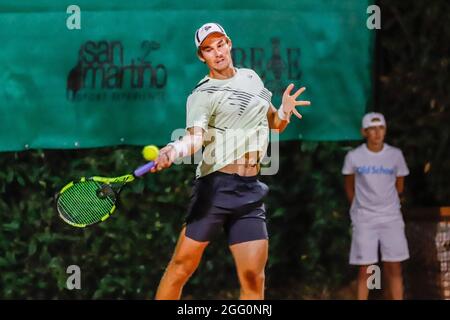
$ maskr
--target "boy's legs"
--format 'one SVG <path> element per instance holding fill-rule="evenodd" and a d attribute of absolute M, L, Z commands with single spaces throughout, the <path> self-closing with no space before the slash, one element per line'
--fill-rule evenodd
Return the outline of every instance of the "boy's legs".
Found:
<path fill-rule="evenodd" d="M 368 300 L 369 290 L 367 280 L 372 275 L 367 273 L 368 266 L 378 263 L 378 247 L 379 241 L 377 232 L 373 225 L 365 223 L 354 223 L 352 226 L 352 239 L 350 257 L 350 264 L 359 266 L 357 281 L 357 300 Z"/>
<path fill-rule="evenodd" d="M 185 236 L 185 226 L 181 232 L 175 251 L 171 260 L 168 265 L 159 285 L 155 299 L 160 300 L 169 300 L 180 299 L 183 287 L 189 278 L 198 266 L 205 248 L 209 242 L 202 242 L 196 241 Z"/>
<path fill-rule="evenodd" d="M 409 258 L 409 251 L 404 229 L 404 223 L 402 219 L 399 219 L 382 225 L 379 230 L 380 236 L 380 245 L 385 277 L 388 287 L 389 298 L 394 300 L 403 299 L 403 282 L 401 262 Z"/>
<path fill-rule="evenodd" d="M 367 269 L 370 265 L 361 265 L 363 266 L 359 266 L 357 282 L 357 300 L 368 300 L 369 290 L 367 285 L 367 281 L 370 275 L 370 274 L 367 273 Z"/>
<path fill-rule="evenodd" d="M 383 262 L 383 266 L 384 274 L 386 278 L 388 287 L 387 286 L 388 299 L 397 300 L 403 300 L 403 284 L 402 269 L 401 262 Z"/>

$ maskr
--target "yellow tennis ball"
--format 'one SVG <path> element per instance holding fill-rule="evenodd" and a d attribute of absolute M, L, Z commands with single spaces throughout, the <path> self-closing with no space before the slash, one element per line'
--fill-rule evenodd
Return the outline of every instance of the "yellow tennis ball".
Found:
<path fill-rule="evenodd" d="M 158 147 L 157 147 L 153 145 L 147 145 L 149 146 L 145 146 L 142 151 L 142 154 L 145 160 L 149 161 L 153 161 L 154 160 L 158 157 L 159 151 Z"/>

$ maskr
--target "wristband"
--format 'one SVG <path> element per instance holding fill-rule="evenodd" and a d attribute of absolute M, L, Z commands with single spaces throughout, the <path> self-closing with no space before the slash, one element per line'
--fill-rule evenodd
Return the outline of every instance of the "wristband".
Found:
<path fill-rule="evenodd" d="M 167 144 L 174 148 L 176 154 L 176 158 L 182 158 L 188 155 L 189 155 L 189 149 L 185 142 L 180 141 L 182 140 L 178 140 Z"/>
<path fill-rule="evenodd" d="M 279 107 L 277 114 L 278 112 L 278 117 L 282 120 L 286 121 L 290 121 L 289 120 L 286 114 L 283 109 L 283 105 L 281 105 L 280 108 Z"/>

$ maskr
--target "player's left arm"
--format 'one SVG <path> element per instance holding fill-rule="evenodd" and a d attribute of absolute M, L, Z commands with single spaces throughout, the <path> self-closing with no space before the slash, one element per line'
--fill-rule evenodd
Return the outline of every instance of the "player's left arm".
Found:
<path fill-rule="evenodd" d="M 294 88 L 294 84 L 290 84 L 286 89 L 283 95 L 282 100 L 282 104 L 278 110 L 271 103 L 268 110 L 267 115 L 270 129 L 274 129 L 282 133 L 289 123 L 292 113 L 300 119 L 303 117 L 296 109 L 297 106 L 308 106 L 311 104 L 310 101 L 296 100 L 306 89 L 305 87 L 298 89 L 295 93 L 291 95 L 292 89 Z"/>

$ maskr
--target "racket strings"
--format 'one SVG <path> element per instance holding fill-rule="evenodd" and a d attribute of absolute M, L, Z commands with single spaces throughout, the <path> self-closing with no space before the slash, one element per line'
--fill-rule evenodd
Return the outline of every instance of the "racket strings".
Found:
<path fill-rule="evenodd" d="M 115 201 L 114 191 L 110 194 L 100 198 L 97 193 L 100 188 L 102 188 L 101 184 L 95 181 L 84 181 L 86 182 L 76 183 L 71 187 L 62 193 L 58 201 L 58 209 L 63 216 L 68 220 L 74 223 L 81 224 L 90 224 L 98 222 L 106 215 L 110 213 L 114 205 Z"/>
<path fill-rule="evenodd" d="M 72 222 L 78 223 L 85 224 L 94 219 L 95 219 L 95 215 L 91 211 L 93 210 L 87 204 L 85 195 L 79 191 L 85 192 L 83 187 L 81 190 L 77 185 L 75 185 L 66 191 L 61 197 L 59 203 L 64 210 L 65 217 Z"/>
<path fill-rule="evenodd" d="M 108 205 L 107 201 L 104 200 L 97 197 L 96 192 L 98 188 L 98 183 L 95 188 L 87 188 L 77 185 L 74 188 L 73 192 L 67 193 L 67 201 L 61 201 L 70 217 L 75 223 L 89 224 L 100 220 L 104 215 L 110 212 L 112 205 Z"/>
<path fill-rule="evenodd" d="M 97 194 L 98 189 L 102 186 L 97 182 L 91 181 L 90 185 L 86 185 L 86 186 L 90 188 L 85 188 L 85 184 L 86 183 L 78 184 L 76 186 L 76 191 L 80 196 L 79 201 L 76 197 L 72 199 L 76 205 L 80 203 L 85 211 L 87 216 L 98 221 L 98 219 L 102 218 L 105 214 L 109 213 L 115 203 L 108 197 L 99 198 Z M 74 193 L 72 196 L 76 194 Z"/>
<path fill-rule="evenodd" d="M 98 214 L 94 214 L 96 213 L 91 211 L 96 208 L 100 208 L 99 205 L 92 207 L 88 204 L 93 202 L 88 200 L 84 197 L 77 198 L 75 192 L 71 192 L 66 195 L 65 201 L 60 201 L 60 203 L 65 210 L 66 214 L 70 220 L 76 223 L 81 223 L 85 224 L 99 219 Z M 109 209 L 101 207 L 102 211 L 104 212 Z"/>

